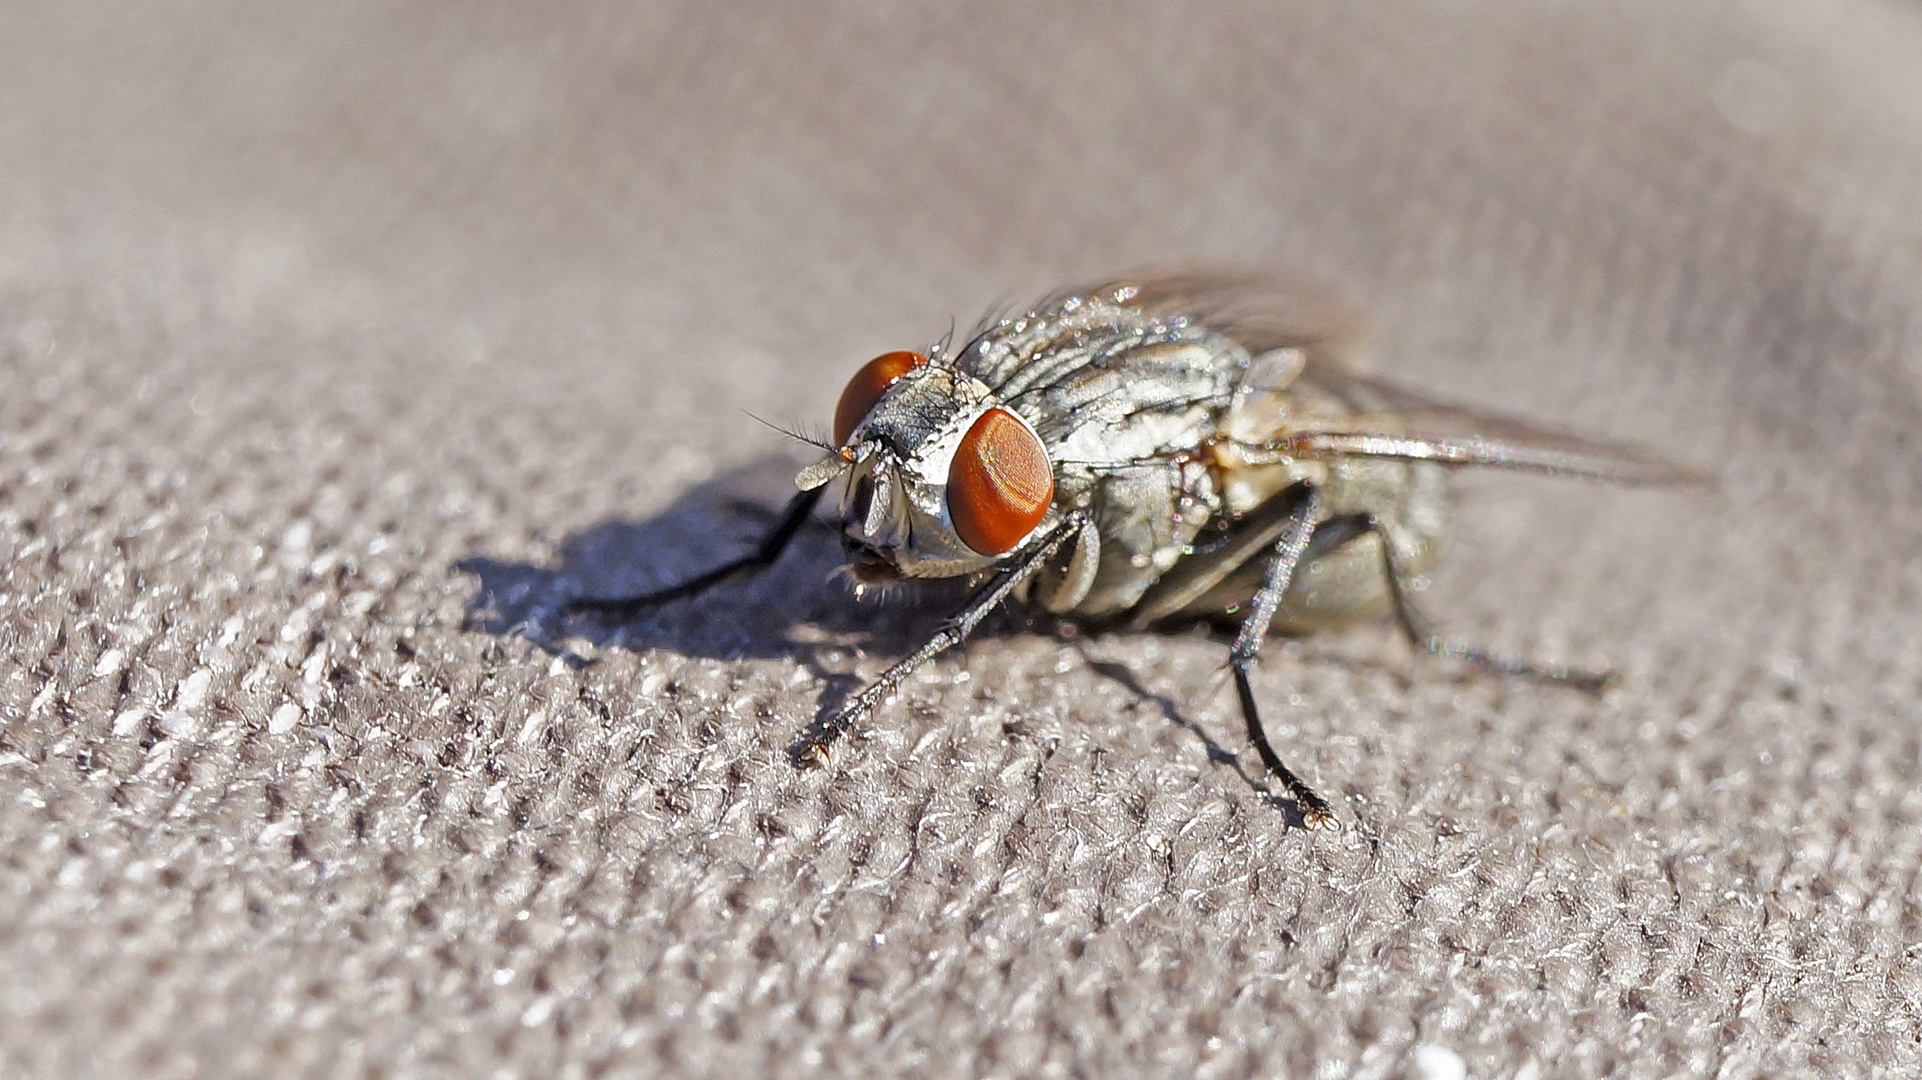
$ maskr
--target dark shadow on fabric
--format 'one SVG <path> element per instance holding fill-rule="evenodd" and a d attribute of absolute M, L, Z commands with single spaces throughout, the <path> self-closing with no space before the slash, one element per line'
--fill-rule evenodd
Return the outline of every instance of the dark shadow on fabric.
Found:
<path fill-rule="evenodd" d="M 598 648 L 664 649 L 688 656 L 725 659 L 789 657 L 805 665 L 827 684 L 823 709 L 845 698 L 858 680 L 825 661 L 825 653 L 863 650 L 885 656 L 903 655 L 921 644 L 966 598 L 963 582 L 927 582 L 896 590 L 879 599 L 857 600 L 846 585 L 831 578 L 844 561 L 835 532 L 818 519 L 796 537 L 782 558 L 764 574 L 624 619 L 565 613 L 566 602 L 581 596 L 621 596 L 652 591 L 695 575 L 748 550 L 775 521 L 792 490 L 793 462 L 769 457 L 690 488 L 659 513 L 642 521 L 603 521 L 563 540 L 558 567 L 472 556 L 456 562 L 455 569 L 476 576 L 478 587 L 465 608 L 464 629 L 523 638 L 570 664 L 585 666 Z M 1010 620 L 1001 617 L 982 632 L 1005 632 Z"/>

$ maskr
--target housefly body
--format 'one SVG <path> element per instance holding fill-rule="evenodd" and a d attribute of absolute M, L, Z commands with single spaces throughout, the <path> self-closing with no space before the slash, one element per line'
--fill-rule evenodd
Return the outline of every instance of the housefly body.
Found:
<path fill-rule="evenodd" d="M 1405 582 L 1432 563 L 1447 525 L 1447 468 L 1489 466 L 1635 483 L 1681 482 L 1690 475 L 1633 449 L 1587 442 L 1433 402 L 1346 369 L 1341 360 L 1353 320 L 1313 291 L 1255 274 L 1193 272 L 1136 277 L 1055 293 L 1024 314 L 990 320 L 959 347 L 883 354 L 856 371 L 839 400 L 826 456 L 799 472 L 796 497 L 754 552 L 678 585 L 641 596 L 574 600 L 569 609 L 622 618 L 762 570 L 774 563 L 824 498 L 833 509 L 857 588 L 912 579 L 967 578 L 979 584 L 966 604 L 926 642 L 811 728 L 793 749 L 797 762 L 819 761 L 839 734 L 866 718 L 918 666 L 963 641 L 991 609 L 1014 600 L 1082 621 L 1144 627 L 1184 621 L 1239 619 L 1229 662 L 1249 740 L 1311 825 L 1332 822 L 1330 805 L 1281 762 L 1263 731 L 1249 673 L 1270 631 L 1301 633 L 1386 610 L 1414 644 L 1492 669 L 1599 689 L 1607 676 L 1497 657 L 1439 636 L 1415 606 Z"/>

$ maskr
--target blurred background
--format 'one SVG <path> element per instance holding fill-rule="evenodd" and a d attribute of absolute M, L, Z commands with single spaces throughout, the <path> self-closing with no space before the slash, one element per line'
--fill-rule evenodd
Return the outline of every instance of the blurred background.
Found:
<path fill-rule="evenodd" d="M 0 944 L 0 1073 L 11 1075 L 637 1075 L 652 1071 L 1203 1072 L 1291 1075 L 1621 1075 L 1898 1068 L 1917 1054 L 1917 696 L 1922 693 L 1922 7 L 1902 0 L 1120 4 L 87 3 L 0 5 Z M 849 670 L 873 671 L 844 600 L 810 569 L 569 655 L 469 623 L 480 558 L 528 596 L 603 526 L 656 516 L 688 489 L 794 451 L 742 413 L 818 428 L 855 365 L 1062 284 L 1171 260 L 1283 266 L 1324 280 L 1373 314 L 1365 366 L 1441 396 L 1655 449 L 1720 473 L 1717 490 L 1683 497 L 1510 478 L 1467 480 L 1460 540 L 1429 601 L 1450 628 L 1506 650 L 1622 667 L 1629 688 L 1603 704 L 1479 681 L 1407 658 L 1379 626 L 1332 645 L 1277 648 L 1262 677 L 1293 759 L 1350 806 L 1345 840 L 1304 841 L 1164 710 L 1240 747 L 1220 694 L 1218 642 L 1125 634 L 1092 646 L 1166 701 L 1147 708 L 1049 640 L 989 640 L 929 677 L 834 777 L 795 777 L 779 755 L 823 693 L 779 617 L 825 619 Z M 582 573 L 633 582 L 698 563 L 752 524 L 726 518 L 663 549 L 630 535 Z M 1070 833 L 1107 837 L 1095 863 L 1059 847 Z M 864 894 L 868 853 L 902 862 Z"/>

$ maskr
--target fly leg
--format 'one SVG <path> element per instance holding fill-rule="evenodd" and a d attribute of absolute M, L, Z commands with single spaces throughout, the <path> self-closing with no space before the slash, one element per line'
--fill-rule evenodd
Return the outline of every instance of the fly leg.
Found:
<path fill-rule="evenodd" d="M 963 642 L 984 617 L 1045 565 L 1050 558 L 1089 524 L 1086 512 L 1077 510 L 1067 515 L 1044 540 L 1016 562 L 1007 566 L 970 598 L 962 610 L 940 628 L 930 640 L 891 667 L 825 719 L 811 726 L 789 752 L 796 765 L 825 765 L 828 746 L 858 720 L 865 718 L 919 666 L 941 653 Z"/>
<path fill-rule="evenodd" d="M 1317 525 L 1321 507 L 1319 491 L 1311 488 L 1308 496 L 1297 503 L 1286 529 L 1274 544 L 1275 558 L 1265 581 L 1252 600 L 1250 612 L 1242 624 L 1230 651 L 1230 664 L 1249 737 L 1268 770 L 1276 776 L 1301 808 L 1303 819 L 1311 828 L 1333 824 L 1334 814 L 1328 803 L 1280 761 L 1262 727 L 1249 675 L 1278 608 L 1306 552 Z"/>
<path fill-rule="evenodd" d="M 796 494 L 784 510 L 781 517 L 752 552 L 681 583 L 648 593 L 624 597 L 606 598 L 581 597 L 568 600 L 564 610 L 569 614 L 590 611 L 617 619 L 626 619 L 663 604 L 697 595 L 719 585 L 762 572 L 777 561 L 803 526 L 820 498 L 823 488 L 817 488 Z"/>
<path fill-rule="evenodd" d="M 1390 533 L 1379 518 L 1371 516 L 1366 519 L 1366 527 L 1380 538 L 1383 557 L 1383 565 L 1396 619 L 1405 635 L 1412 644 L 1433 654 L 1458 658 L 1479 669 L 1503 675 L 1534 678 L 1597 695 L 1616 681 L 1615 673 L 1607 670 L 1581 670 L 1558 664 L 1548 664 L 1497 655 L 1481 648 L 1443 636 L 1411 598 L 1404 583 L 1404 576 L 1397 562 Z"/>

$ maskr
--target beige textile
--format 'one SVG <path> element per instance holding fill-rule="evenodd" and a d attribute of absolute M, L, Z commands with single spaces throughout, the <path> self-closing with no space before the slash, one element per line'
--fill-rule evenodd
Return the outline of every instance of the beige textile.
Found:
<path fill-rule="evenodd" d="M 1121 3 L 244 3 L 76 0 L 0 10 L 0 1077 L 1186 1076 L 1425 1077 L 1916 1075 L 1922 1047 L 1922 7 L 1910 0 Z M 769 577 L 608 630 L 557 624 L 557 596 L 665 582 L 746 545 L 805 455 L 746 414 L 820 428 L 855 365 L 1061 284 L 1168 259 L 1284 266 L 1324 279 L 1372 312 L 1371 369 L 1460 401 L 1647 446 L 1720 472 L 1711 492 L 1633 491 L 1521 476 L 1462 476 L 1457 537 L 1425 600 L 1452 633 L 1512 652 L 1620 668 L 1623 687 L 1600 701 L 1411 654 L 1385 623 L 1272 647 L 1256 680 L 1279 749 L 1339 805 L 1341 833 L 1305 833 L 1258 792 L 1216 637 L 1002 627 L 920 675 L 819 773 L 791 769 L 785 748 L 817 712 L 934 626 L 940 604 L 858 605 L 829 577 L 837 547 L 818 529 Z"/>

